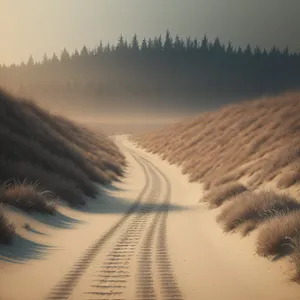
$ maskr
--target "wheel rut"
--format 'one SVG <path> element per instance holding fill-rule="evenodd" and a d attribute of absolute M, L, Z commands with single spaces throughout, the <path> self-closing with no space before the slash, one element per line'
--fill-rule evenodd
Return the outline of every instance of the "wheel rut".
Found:
<path fill-rule="evenodd" d="M 183 300 L 182 293 L 177 282 L 168 251 L 167 238 L 167 220 L 169 211 L 169 207 L 171 199 L 171 184 L 169 180 L 164 173 L 160 171 L 157 167 L 148 160 L 144 158 L 142 158 L 145 162 L 152 166 L 155 171 L 160 174 L 163 179 L 165 183 L 166 189 L 165 195 L 163 201 L 162 214 L 158 221 L 158 231 L 156 247 L 156 262 L 159 276 L 160 286 L 161 289 L 160 294 L 162 299 L 171 300 Z"/>
<path fill-rule="evenodd" d="M 117 299 L 116 298 L 124 300 L 121 296 L 124 294 L 124 290 L 127 288 L 128 280 L 131 276 L 129 271 L 131 262 L 135 255 L 144 232 L 149 223 L 149 221 L 152 217 L 152 213 L 156 207 L 161 191 L 161 183 L 159 178 L 152 168 L 148 168 L 151 179 L 152 187 L 148 196 L 143 204 L 137 212 L 137 214 L 124 232 L 117 241 L 115 245 L 104 261 L 100 266 L 100 269 L 94 273 L 95 280 L 101 281 L 102 285 L 93 285 L 89 286 L 94 290 L 84 294 L 93 295 L 94 297 L 88 299 L 98 300 L 99 299 Z M 119 285 L 120 281 L 122 281 L 122 285 Z M 156 216 L 160 215 L 157 211 Z"/>
<path fill-rule="evenodd" d="M 118 221 L 103 235 L 91 245 L 75 263 L 71 269 L 63 278 L 50 292 L 44 299 L 51 300 L 68 299 L 82 276 L 106 243 L 115 235 L 122 229 L 134 212 L 138 210 L 139 206 L 144 198 L 150 186 L 150 177 L 148 173 L 144 161 L 143 163 L 137 155 L 132 155 L 143 171 L 144 175 L 146 179 L 146 183 L 138 196 L 132 205 L 119 221 Z"/>
<path fill-rule="evenodd" d="M 142 169 L 146 179 L 146 183 L 130 209 L 103 235 L 88 248 L 58 284 L 53 288 L 45 299 L 51 300 L 60 299 L 73 299 L 72 293 L 91 264 L 96 262 L 96 258 L 105 244 L 112 239 L 115 241 L 111 250 L 100 264 L 96 264 L 90 280 L 85 290 L 78 299 L 91 300 L 126 300 L 126 290 L 132 275 L 130 271 L 132 264 L 136 259 L 137 269 L 137 277 L 135 283 L 135 300 L 149 300 L 164 299 L 183 300 L 182 292 L 178 286 L 168 251 L 167 236 L 167 223 L 169 207 L 171 199 L 171 184 L 168 178 L 150 161 L 127 149 Z"/>

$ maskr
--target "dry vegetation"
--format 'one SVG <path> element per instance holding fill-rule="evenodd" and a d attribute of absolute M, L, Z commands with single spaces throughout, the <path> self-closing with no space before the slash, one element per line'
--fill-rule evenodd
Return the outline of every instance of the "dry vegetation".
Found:
<path fill-rule="evenodd" d="M 157 153 L 170 162 L 181 165 L 184 173 L 189 174 L 191 181 L 200 181 L 205 183 L 210 187 L 238 180 L 243 177 L 254 175 L 252 182 L 253 188 L 267 181 L 278 177 L 277 185 L 281 187 L 289 186 L 297 183 L 300 178 L 300 141 L 299 137 L 300 125 L 300 93 L 290 93 L 270 99 L 262 99 L 229 106 L 214 112 L 206 112 L 197 117 L 170 126 L 155 132 L 138 136 L 134 139 L 142 146 L 153 153 Z"/>
<path fill-rule="evenodd" d="M 274 98 L 260 99 L 226 107 L 217 111 L 204 113 L 199 116 L 168 127 L 159 131 L 135 137 L 135 141 L 152 153 L 158 154 L 164 159 L 181 166 L 184 173 L 189 175 L 190 181 L 198 181 L 203 183 L 204 189 L 208 191 L 204 199 L 212 207 L 221 206 L 217 220 L 222 224 L 224 231 L 238 231 L 244 236 L 256 228 L 259 230 L 256 245 L 256 252 L 262 256 L 282 256 L 289 255 L 295 267 L 295 279 L 300 280 L 300 205 L 296 187 L 300 182 L 300 93 L 288 93 Z M 294 198 L 279 190 L 293 188 Z M 277 191 L 266 191 L 265 186 L 270 183 L 277 188 Z"/>
<path fill-rule="evenodd" d="M 233 183 L 225 184 L 215 188 L 205 196 L 204 201 L 207 201 L 211 207 L 217 207 L 221 205 L 227 200 L 244 192 L 248 189 L 243 185 L 237 182 Z"/>
<path fill-rule="evenodd" d="M 15 233 L 15 229 L 13 224 L 10 223 L 4 213 L 3 205 L 1 203 L 0 205 L 0 244 L 8 244 L 12 242 L 12 239 Z"/>
<path fill-rule="evenodd" d="M 96 134 L 61 117 L 51 115 L 33 103 L 24 99 L 17 99 L 1 90 L 0 92 L 0 203 L 16 207 L 28 211 L 36 211 L 50 214 L 54 214 L 56 209 L 55 200 L 59 198 L 66 201 L 72 206 L 83 205 L 85 196 L 95 197 L 98 191 L 96 183 L 101 184 L 106 184 L 122 176 L 125 163 L 124 157 L 119 151 L 116 145 L 108 138 L 102 134 Z M 15 232 L 0 210 L 0 243 L 11 241 L 6 235 L 10 236 Z"/>

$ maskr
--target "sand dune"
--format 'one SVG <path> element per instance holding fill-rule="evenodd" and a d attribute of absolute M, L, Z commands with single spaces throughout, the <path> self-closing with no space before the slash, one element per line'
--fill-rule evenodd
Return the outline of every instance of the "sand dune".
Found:
<path fill-rule="evenodd" d="M 225 236 L 215 221 L 216 211 L 209 211 L 204 203 L 199 203 L 199 198 L 203 197 L 204 191 L 200 183 L 190 183 L 187 176 L 181 174 L 181 169 L 162 160 L 156 155 L 148 153 L 136 147 L 124 136 L 119 136 L 115 139 L 129 161 L 124 180 L 104 189 L 100 201 L 88 200 L 88 206 L 81 211 L 60 205 L 59 210 L 61 214 L 57 218 L 57 226 L 49 224 L 42 217 L 30 222 L 36 232 L 20 231 L 20 239 L 31 241 L 31 248 L 27 247 L 27 255 L 24 259 L 24 252 L 18 257 L 13 254 L 13 246 L 9 250 L 15 263 L 7 262 L 8 255 L 3 253 L 4 246 L 1 247 L 0 299 L 6 299 L 76 299 L 97 299 L 101 298 L 142 299 L 196 299 L 297 299 L 300 291 L 297 284 L 286 281 L 281 271 L 289 272 L 288 264 L 278 264 L 253 256 L 253 236 L 242 240 L 236 235 Z M 20 225 L 29 220 L 28 216 L 16 210 L 9 215 L 20 220 Z M 18 288 L 11 288 L 11 282 L 18 282 Z"/>

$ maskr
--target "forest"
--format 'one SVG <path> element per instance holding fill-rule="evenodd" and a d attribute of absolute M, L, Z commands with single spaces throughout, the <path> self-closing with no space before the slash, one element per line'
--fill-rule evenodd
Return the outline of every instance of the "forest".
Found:
<path fill-rule="evenodd" d="M 96 102 L 104 98 L 128 98 L 130 103 L 138 105 L 138 101 L 145 102 L 142 97 L 151 97 L 151 105 L 168 106 L 172 100 L 174 105 L 182 106 L 183 102 L 192 108 L 200 106 L 204 103 L 214 106 L 229 102 L 238 101 L 263 95 L 277 94 L 287 90 L 295 90 L 299 88 L 300 82 L 300 54 L 290 52 L 288 48 L 282 49 L 275 47 L 268 49 L 261 49 L 257 46 L 248 45 L 244 48 L 234 46 L 231 42 L 225 44 L 218 38 L 210 41 L 206 35 L 201 39 L 191 38 L 173 37 L 168 30 L 164 37 L 160 36 L 154 38 L 139 40 L 135 34 L 130 42 L 121 36 L 116 45 L 99 43 L 97 47 L 89 49 L 85 46 L 71 53 L 65 48 L 59 55 L 55 53 L 50 58 L 45 54 L 41 61 L 36 61 L 31 55 L 26 63 L 7 65 L 0 66 L 0 74 L 1 84 L 9 90 L 26 96 L 43 97 L 63 97 L 69 101 L 81 98 L 91 99 Z"/>

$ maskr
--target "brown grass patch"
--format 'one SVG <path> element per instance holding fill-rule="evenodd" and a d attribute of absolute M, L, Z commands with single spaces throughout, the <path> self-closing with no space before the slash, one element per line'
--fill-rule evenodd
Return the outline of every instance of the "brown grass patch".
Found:
<path fill-rule="evenodd" d="M 218 186 L 219 187 L 214 187 L 211 192 L 208 193 L 205 198 L 205 201 L 209 202 L 210 206 L 213 207 L 217 207 L 221 205 L 226 201 L 248 190 L 247 189 L 244 185 L 243 185 L 237 182 L 233 182 L 235 183 L 230 183 Z"/>
<path fill-rule="evenodd" d="M 274 216 L 266 222 L 264 223 L 259 232 L 256 245 L 256 250 L 259 255 L 264 256 L 268 256 L 280 254 L 284 254 L 287 250 L 291 249 L 290 244 L 290 239 L 300 234 L 300 211 L 292 211 L 294 212 L 289 212 L 274 214 Z"/>
<path fill-rule="evenodd" d="M 53 192 L 72 205 L 84 204 L 84 195 L 94 197 L 98 194 L 98 188 L 94 183 L 107 184 L 123 175 L 124 157 L 113 142 L 103 134 L 92 132 L 61 117 L 55 116 L 43 110 L 33 103 L 23 99 L 17 99 L 5 93 L 0 88 L 0 103 L 1 107 L 0 114 L 1 123 L 0 128 L 0 155 L 2 159 L 0 163 L 0 180 L 4 181 L 14 178 L 21 181 L 27 179 L 31 182 L 39 182 L 42 188 Z"/>
<path fill-rule="evenodd" d="M 277 183 L 277 187 L 282 189 L 284 188 L 288 188 L 300 182 L 300 168 L 299 166 L 296 170 L 292 170 L 284 173 L 280 175 L 280 177 Z"/>
<path fill-rule="evenodd" d="M 0 204 L 0 244 L 8 244 L 12 243 L 13 236 L 15 235 L 15 226 L 9 222 L 6 216 L 4 215 L 3 206 L 4 205 Z"/>
<path fill-rule="evenodd" d="M 294 266 L 295 273 L 294 274 L 292 278 L 292 280 L 296 281 L 296 282 L 300 283 L 300 235 L 298 232 L 298 235 L 290 239 L 290 244 L 293 250 L 292 254 L 291 255 L 291 260 Z"/>
<path fill-rule="evenodd" d="M 50 214 L 55 214 L 56 210 L 55 199 L 54 195 L 50 192 L 45 190 L 40 189 L 38 184 L 32 184 L 24 182 L 24 183 L 15 182 L 10 184 L 2 185 L 0 195 L 0 202 L 1 202 L 7 205 L 10 205 L 29 212 L 34 211 Z"/>
<path fill-rule="evenodd" d="M 269 191 L 253 192 L 247 191 L 235 197 L 230 204 L 225 207 L 221 212 L 218 217 L 218 221 L 221 221 L 223 223 L 225 231 L 230 231 L 235 229 L 241 224 L 250 220 L 255 223 L 259 223 L 273 216 L 274 213 L 285 212 L 296 209 L 299 209 L 300 205 L 295 199 L 287 195 L 276 194 L 275 192 Z"/>
<path fill-rule="evenodd" d="M 265 182 L 278 179 L 277 175 L 281 173 L 283 169 L 295 162 L 300 161 L 300 145 L 299 141 L 300 125 L 300 93 L 286 93 L 280 96 L 271 98 L 265 98 L 228 106 L 214 112 L 205 113 L 180 123 L 169 126 L 162 130 L 134 137 L 136 141 L 143 147 L 150 151 L 164 156 L 168 161 L 182 166 L 184 173 L 189 173 L 191 181 L 199 181 L 213 185 L 218 185 L 235 181 L 244 176 L 249 177 L 256 173 L 254 185 L 258 187 Z M 280 186 L 290 186 L 299 182 L 299 172 L 281 179 Z M 240 169 L 245 165 L 249 165 L 241 173 Z"/>

